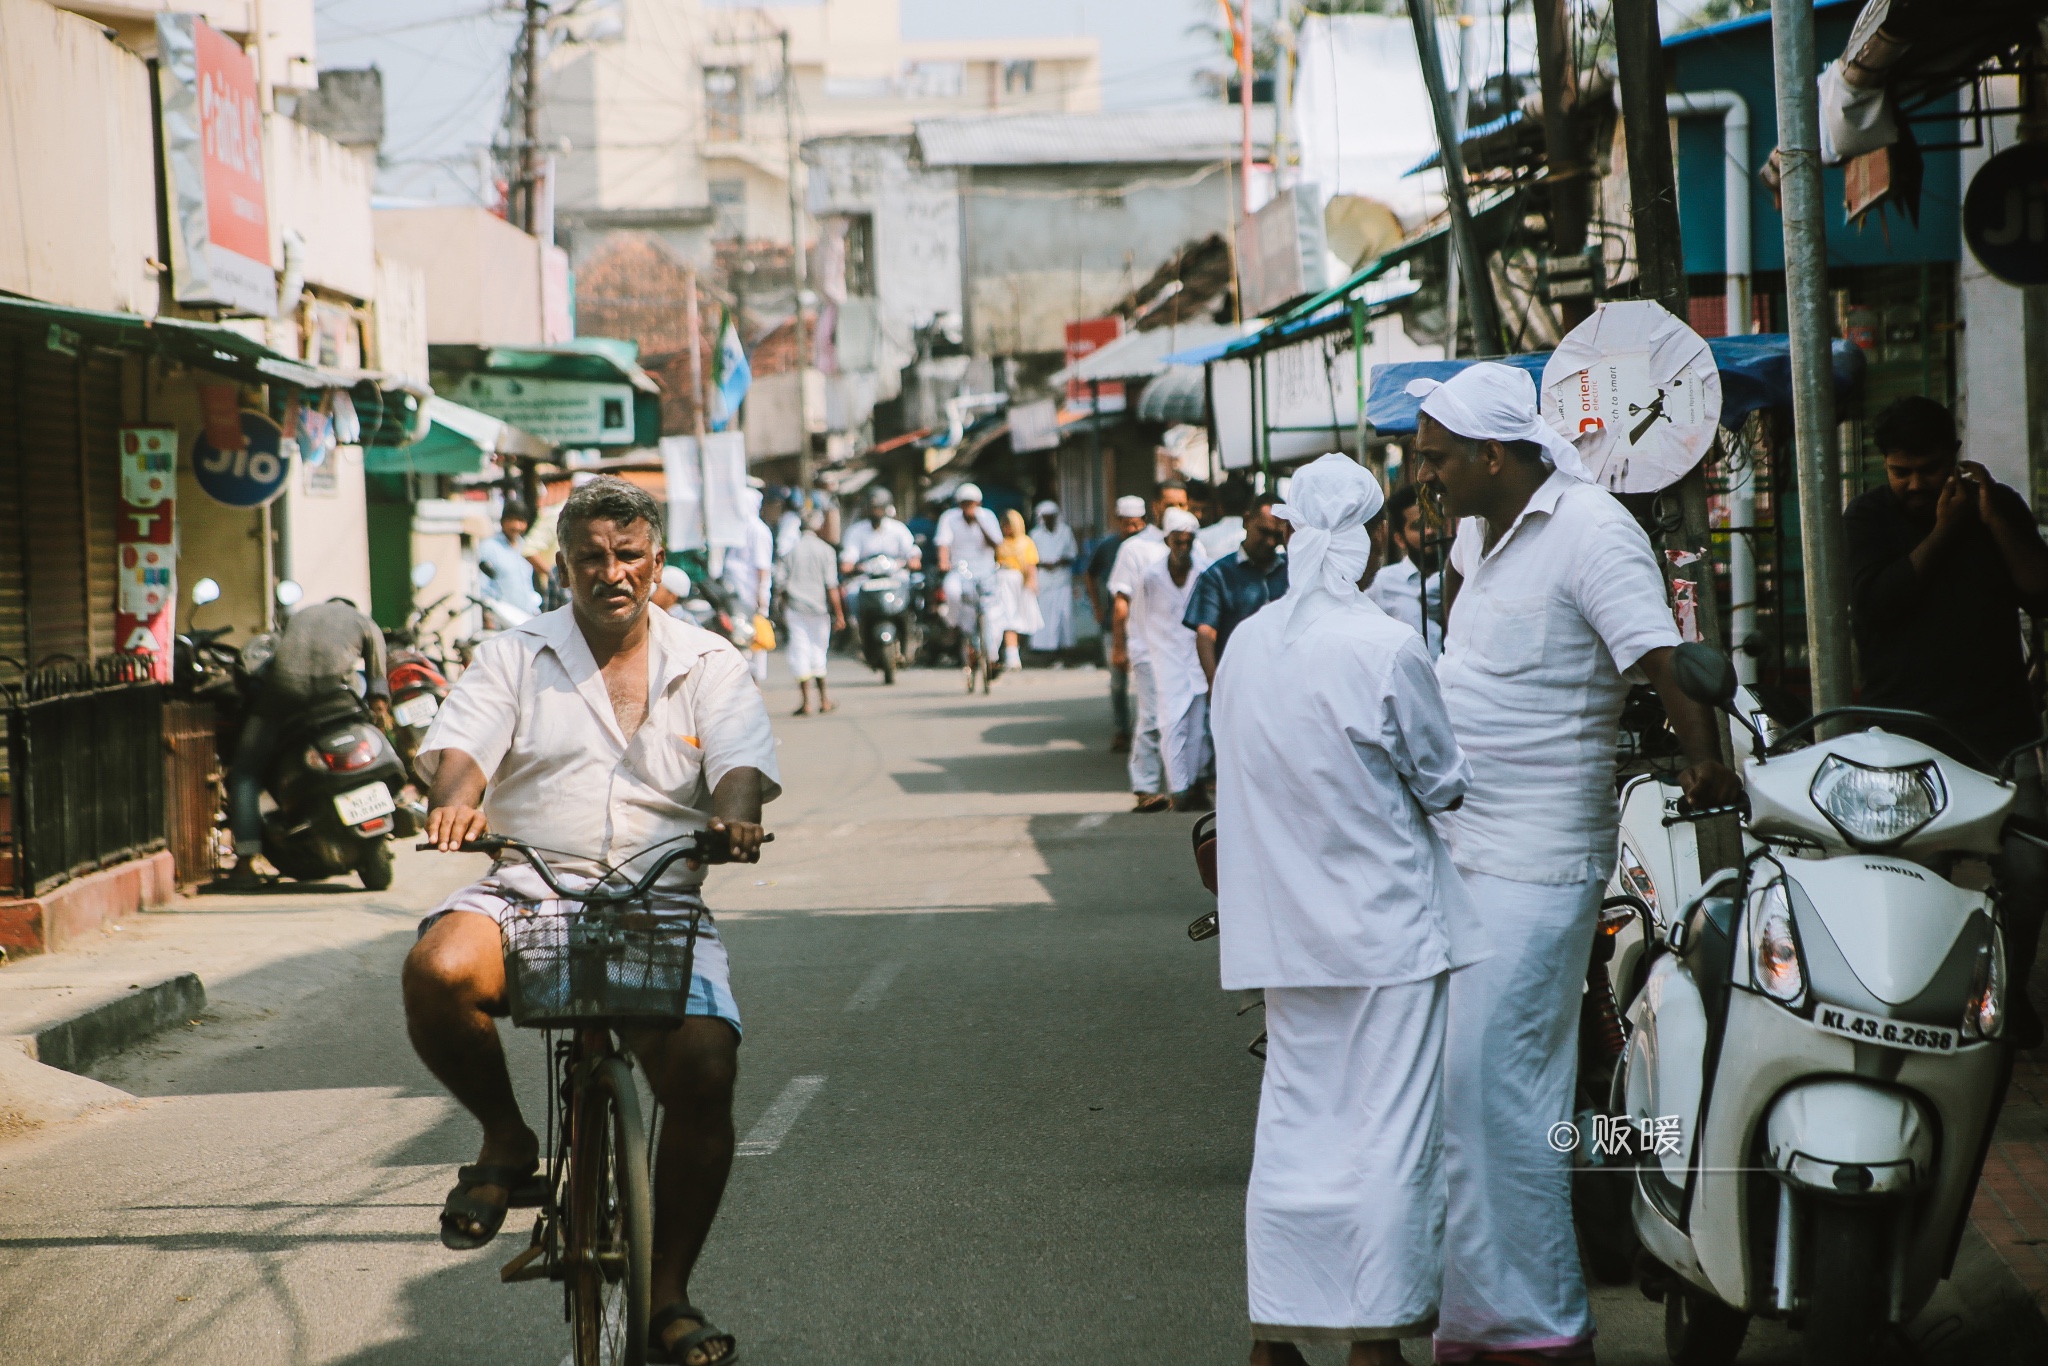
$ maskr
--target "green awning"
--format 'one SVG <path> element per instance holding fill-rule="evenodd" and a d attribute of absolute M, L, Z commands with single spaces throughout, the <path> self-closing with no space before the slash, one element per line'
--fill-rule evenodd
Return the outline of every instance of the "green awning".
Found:
<path fill-rule="evenodd" d="M 371 474 L 411 474 L 462 475 L 478 472 L 487 456 L 500 455 L 538 459 L 553 458 L 553 447 L 529 434 L 487 414 L 435 396 L 426 403 L 429 430 L 421 439 L 406 445 L 378 445 L 365 447 L 365 470 Z"/>

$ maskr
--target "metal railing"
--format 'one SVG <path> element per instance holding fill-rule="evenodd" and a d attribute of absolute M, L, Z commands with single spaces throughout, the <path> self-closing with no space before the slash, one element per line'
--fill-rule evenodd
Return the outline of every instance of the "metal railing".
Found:
<path fill-rule="evenodd" d="M 150 677 L 148 662 L 132 656 L 111 656 L 89 664 L 72 664 L 36 670 L 16 685 L 0 688 L 0 706 L 6 721 L 7 791 L 5 830 L 0 832 L 0 870 L 17 896 L 32 897 L 81 874 L 162 848 L 165 842 L 164 688 Z"/>

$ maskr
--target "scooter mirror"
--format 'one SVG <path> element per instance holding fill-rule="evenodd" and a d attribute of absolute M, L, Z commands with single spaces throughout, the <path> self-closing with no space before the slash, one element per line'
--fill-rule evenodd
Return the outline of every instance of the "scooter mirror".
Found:
<path fill-rule="evenodd" d="M 207 605 L 219 599 L 221 595 L 221 589 L 216 580 L 206 576 L 193 584 L 190 593 L 190 599 L 195 608 Z"/>
<path fill-rule="evenodd" d="M 1673 664 L 1675 680 L 1680 690 L 1689 698 L 1704 705 L 1732 708 L 1738 684 L 1736 673 L 1730 660 L 1716 649 L 1699 642 L 1685 642 L 1677 647 Z"/>
<path fill-rule="evenodd" d="M 301 601 L 304 595 L 304 589 L 294 580 L 287 579 L 279 582 L 274 590 L 277 603 L 287 608 L 293 607 Z"/>
<path fill-rule="evenodd" d="M 415 589 L 425 589 L 435 578 L 438 571 L 437 565 L 429 560 L 414 566 L 409 577 Z"/>

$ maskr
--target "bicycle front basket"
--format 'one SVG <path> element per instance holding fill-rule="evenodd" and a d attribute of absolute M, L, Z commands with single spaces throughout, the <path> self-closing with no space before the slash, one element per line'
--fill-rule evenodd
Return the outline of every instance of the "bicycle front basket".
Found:
<path fill-rule="evenodd" d="M 692 948 L 688 917 L 609 909 L 572 914 L 524 915 L 505 921 L 503 936 L 508 1005 L 514 1024 L 525 1028 L 562 1028 L 598 1024 L 677 1025 L 686 1010 Z"/>

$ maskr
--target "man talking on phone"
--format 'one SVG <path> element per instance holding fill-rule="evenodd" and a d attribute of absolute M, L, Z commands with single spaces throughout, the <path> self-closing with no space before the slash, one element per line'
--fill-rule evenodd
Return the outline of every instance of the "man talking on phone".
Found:
<path fill-rule="evenodd" d="M 2048 613 L 2048 548 L 2022 495 L 1996 482 L 1982 464 L 1960 460 L 1955 423 L 1945 406 L 1916 395 L 1894 402 L 1875 421 L 1872 438 L 1884 461 L 1887 485 L 1857 497 L 1844 512 L 1844 525 L 1851 570 L 1851 616 L 1862 668 L 1864 705 L 1923 711 L 1941 720 L 1976 753 L 1967 752 L 1948 736 L 1931 729 L 1915 736 L 1975 768 L 1991 763 L 2042 734 L 2041 707 L 2028 679 L 2019 612 Z M 2048 851 L 2010 835 L 1995 867 L 2005 896 L 2007 948 L 2013 991 L 2008 1037 L 2021 1050 L 2040 1045 L 2043 1026 L 2026 992 L 2048 900 Z M 2018 758 L 2015 815 L 2048 820 L 2039 750 L 2030 750 Z"/>

